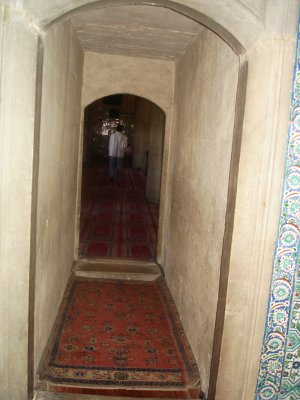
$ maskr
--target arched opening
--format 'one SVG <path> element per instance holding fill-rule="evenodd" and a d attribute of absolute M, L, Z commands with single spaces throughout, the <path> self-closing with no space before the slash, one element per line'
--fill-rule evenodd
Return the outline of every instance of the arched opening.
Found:
<path fill-rule="evenodd" d="M 82 170 L 79 253 L 79 258 L 92 258 L 107 257 L 151 261 L 156 261 L 156 252 L 163 152 L 165 117 L 163 112 L 158 106 L 147 100 L 131 94 L 114 94 L 97 100 L 84 108 L 84 125 L 82 154 Z M 123 133 L 127 139 L 127 148 L 124 152 L 124 156 L 120 157 L 122 163 L 117 182 L 114 178 L 110 163 L 109 146 L 111 136 L 120 124 L 124 128 Z"/>
<path fill-rule="evenodd" d="M 164 165 L 162 184 L 163 197 L 159 241 L 160 262 L 163 266 L 169 284 L 179 306 L 188 335 L 196 355 L 207 390 L 213 347 L 218 355 L 222 329 L 218 330 L 216 338 L 215 324 L 221 324 L 224 313 L 234 207 L 244 95 L 243 89 L 245 74 L 245 70 L 241 70 L 238 57 L 222 39 L 207 29 L 201 27 L 201 33 L 197 31 L 196 40 L 190 44 L 171 67 L 170 60 L 164 60 L 160 63 L 153 62 L 141 63 L 132 55 L 119 64 L 120 58 L 112 62 L 114 55 L 87 53 L 85 57 L 86 74 L 83 80 L 82 105 L 87 104 L 85 87 L 93 92 L 93 98 L 104 97 L 94 94 L 100 86 L 95 73 L 93 77 L 95 85 L 91 88 L 87 79 L 89 65 L 100 65 L 98 73 L 104 80 L 111 74 L 106 83 L 112 89 L 102 88 L 106 96 L 110 93 L 126 93 L 130 84 L 140 86 L 140 92 L 153 101 L 161 97 L 166 111 L 166 144 L 163 157 Z M 147 73 L 153 72 L 155 80 L 142 87 L 130 67 L 134 68 L 145 69 Z M 54 25 L 48 30 L 51 39 L 51 31 L 58 36 L 57 30 L 69 29 L 69 26 Z M 132 75 L 129 84 L 128 77 L 116 79 L 116 72 L 124 74 L 128 69 Z M 54 41 L 45 44 L 45 53 L 53 51 L 56 45 Z M 44 158 L 40 156 L 40 167 L 45 170 Z M 164 83 L 168 78 L 171 88 L 168 92 Z M 199 335 L 208 339 L 199 344 L 198 339 Z M 191 309 L 193 313 L 186 313 L 187 309 Z M 46 100 L 47 89 L 43 95 Z M 197 311 L 201 303 L 201 312 Z M 173 75 L 167 76 L 169 70 Z M 141 71 L 141 75 L 145 75 L 145 71 Z M 75 41 L 71 36 L 70 42 Z M 49 55 L 47 62 L 51 62 Z M 119 87 L 116 92 L 115 85 Z M 122 68 L 118 71 L 113 69 Z"/>
<path fill-rule="evenodd" d="M 53 259 L 53 249 L 73 248 L 73 242 L 65 241 L 73 227 L 74 207 L 63 207 L 71 212 L 58 221 L 54 212 L 61 208 L 53 201 L 39 203 L 40 211 L 36 210 L 37 192 L 51 186 L 57 198 L 63 196 L 51 179 L 38 188 L 38 175 L 44 173 L 39 166 L 39 127 L 45 123 L 45 115 L 41 117 L 42 47 L 45 42 L 45 76 L 49 71 L 49 32 L 71 16 L 95 7 L 138 4 L 168 8 L 201 23 L 220 37 L 240 56 L 239 89 L 243 88 L 243 76 L 246 57 L 249 61 L 250 72 L 247 87 L 247 97 L 236 205 L 229 200 L 228 215 L 234 209 L 235 215 L 232 243 L 223 254 L 225 260 L 230 257 L 229 291 L 226 299 L 227 276 L 221 267 L 223 293 L 218 302 L 226 304 L 225 321 L 217 392 L 224 397 L 232 397 L 238 400 L 251 397 L 255 391 L 258 364 L 264 327 L 274 240 L 276 235 L 279 202 L 286 138 L 286 123 L 288 116 L 289 94 L 295 43 L 298 9 L 297 2 L 234 1 L 221 8 L 219 0 L 202 0 L 198 2 L 186 0 L 125 1 L 121 0 L 89 0 L 42 2 L 32 0 L 25 2 L 6 2 L 0 10 L 2 33 L 1 104 L 2 170 L 0 182 L 1 188 L 1 230 L 4 241 L 1 245 L 1 303 L 4 312 L 3 325 L 5 334 L 1 347 L 4 369 L 2 392 L 4 397 L 26 399 L 27 387 L 32 388 L 32 357 L 37 362 L 51 327 L 65 284 L 65 271 L 69 272 L 73 256 L 72 252 L 66 257 Z M 53 145 L 53 133 L 57 131 L 59 118 L 57 112 L 49 108 L 49 150 Z M 52 61 L 58 78 L 67 69 L 66 65 L 56 65 L 60 56 L 67 53 L 65 46 Z M 235 127 L 240 126 L 244 114 L 238 109 L 243 94 L 238 98 Z M 71 118 L 66 120 L 77 140 L 77 119 Z M 64 199 L 76 193 L 76 179 L 63 194 Z M 60 174 L 71 176 L 69 166 L 74 162 L 69 157 Z M 60 166 L 63 156 L 54 161 L 49 158 L 49 169 Z M 41 224 L 37 219 L 42 207 L 49 212 Z M 123 92 L 129 88 L 118 87 L 94 98 L 108 95 L 112 91 Z M 166 128 L 167 160 L 170 154 L 169 137 Z M 59 233 L 53 231 L 53 219 L 57 227 L 64 226 Z M 69 110 L 69 104 L 63 101 L 59 108 Z M 71 97 L 76 86 L 74 82 L 68 89 Z M 236 175 L 231 173 L 231 182 L 234 187 Z M 162 258 L 162 263 L 169 269 L 167 258 Z M 67 141 L 63 129 L 59 136 Z M 12 335 L 11 332 L 23 332 L 23 335 Z M 57 104 L 58 96 L 49 104 Z M 226 221 L 226 233 L 231 225 Z M 244 57 L 242 47 L 238 41 L 246 48 Z M 42 253 L 48 253 L 48 257 L 41 258 Z M 194 272 L 187 268 L 187 276 Z M 167 216 L 171 209 L 167 203 Z M 221 312 L 219 321 L 224 320 Z M 178 289 L 184 289 L 179 282 Z M 234 364 L 234 370 L 227 367 Z M 69 37 L 67 28 L 65 37 Z"/>

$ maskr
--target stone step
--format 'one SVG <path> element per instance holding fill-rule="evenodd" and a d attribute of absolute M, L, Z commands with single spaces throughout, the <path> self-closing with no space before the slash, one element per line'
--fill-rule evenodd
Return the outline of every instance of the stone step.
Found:
<path fill-rule="evenodd" d="M 162 275 L 162 270 L 156 263 L 152 262 L 118 259 L 111 258 L 109 259 L 81 259 L 74 264 L 73 269 L 75 276 L 95 278 L 119 279 L 142 280 L 154 280 Z"/>
<path fill-rule="evenodd" d="M 80 394 L 62 393 L 57 393 L 45 391 L 42 391 L 38 390 L 36 392 L 33 400 L 137 400 L 137 398 L 135 397 L 119 397 L 113 396 L 93 395 Z M 159 400 L 156 398 L 145 397 L 142 399 L 147 400 Z M 172 400 L 169 398 L 164 398 L 164 400 Z"/>

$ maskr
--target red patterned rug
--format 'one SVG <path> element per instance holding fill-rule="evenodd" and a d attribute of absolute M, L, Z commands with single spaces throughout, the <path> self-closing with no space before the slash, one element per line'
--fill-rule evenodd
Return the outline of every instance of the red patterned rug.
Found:
<path fill-rule="evenodd" d="M 80 256 L 92 258 L 103 257 L 116 257 L 154 260 L 156 251 L 158 216 L 158 205 L 147 201 L 145 197 L 145 177 L 141 171 L 124 168 L 119 186 L 113 186 L 108 182 L 108 167 L 85 167 L 83 172 L 81 216 L 80 243 Z"/>
<path fill-rule="evenodd" d="M 53 384 L 62 386 L 146 388 L 174 389 L 199 388 L 199 373 L 192 353 L 186 338 L 174 303 L 164 280 L 160 278 L 154 282 L 76 278 L 67 301 L 65 300 L 63 316 L 57 330 L 53 348 L 41 378 Z"/>

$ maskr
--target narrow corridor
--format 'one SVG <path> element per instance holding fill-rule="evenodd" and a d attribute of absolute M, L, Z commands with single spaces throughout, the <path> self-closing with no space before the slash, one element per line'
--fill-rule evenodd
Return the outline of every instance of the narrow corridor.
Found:
<path fill-rule="evenodd" d="M 137 280 L 143 282 L 159 279 L 158 261 L 179 312 L 200 372 L 203 397 L 214 399 L 247 400 L 254 397 L 293 397 L 299 387 L 294 379 L 298 348 L 289 345 L 297 312 L 297 243 L 285 239 L 298 236 L 297 197 L 299 193 L 299 83 L 299 2 L 295 0 L 278 1 L 264 0 L 153 0 L 75 0 L 4 0 L 0 8 L 1 47 L 0 178 L 1 277 L 0 282 L 1 326 L 1 398 L 10 400 L 85 399 L 98 396 L 52 392 L 41 398 L 35 393 L 38 373 L 54 324 L 60 324 L 58 311 L 70 278 Z M 112 187 L 99 208 L 94 201 L 103 189 L 97 182 L 83 203 L 86 212 L 82 219 L 80 244 L 80 189 L 82 162 L 90 161 L 85 135 L 90 139 L 102 136 L 98 127 L 108 119 L 125 119 L 129 142 L 133 151 L 133 166 L 144 171 L 147 157 L 147 198 L 158 202 L 161 194 L 157 251 L 151 212 L 134 209 L 134 195 Z M 151 226 L 152 232 L 145 231 L 141 219 Z M 115 97 L 122 99 L 120 107 L 112 101 Z M 279 319 L 278 310 L 286 316 Z M 277 295 L 285 289 L 285 297 Z M 118 206 L 113 202 L 121 196 Z M 97 169 L 98 182 L 102 179 Z M 89 111 L 94 104 L 95 113 Z"/>
<path fill-rule="evenodd" d="M 70 278 L 40 371 L 38 388 L 49 393 L 93 395 L 134 397 L 143 398 L 165 398 L 198 399 L 200 391 L 200 381 L 198 368 L 185 334 L 173 299 L 159 268 L 155 263 L 158 215 L 158 204 L 147 201 L 145 194 L 145 177 L 141 170 L 124 167 L 119 185 L 110 182 L 106 165 L 101 163 L 83 165 L 81 212 L 80 247 L 81 259 L 76 265 Z"/>
<path fill-rule="evenodd" d="M 107 167 L 97 165 L 85 165 L 83 169 L 80 241 L 80 257 L 94 258 L 105 257 L 117 257 L 147 260 L 155 260 L 157 236 L 158 214 L 158 205 L 153 202 L 149 202 L 145 197 L 145 178 L 141 170 L 134 170 L 130 168 L 123 168 L 120 184 L 116 186 L 109 182 Z"/>

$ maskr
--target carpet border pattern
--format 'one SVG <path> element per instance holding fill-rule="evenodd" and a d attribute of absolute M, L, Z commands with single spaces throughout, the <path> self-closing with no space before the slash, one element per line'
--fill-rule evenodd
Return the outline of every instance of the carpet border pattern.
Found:
<path fill-rule="evenodd" d="M 40 379 L 56 385 L 94 387 L 110 387 L 147 388 L 176 389 L 200 386 L 199 370 L 182 326 L 178 311 L 165 281 L 162 277 L 158 278 L 154 281 L 134 281 L 134 284 L 155 285 L 166 313 L 169 315 L 169 323 L 178 351 L 179 357 L 183 365 L 182 370 L 177 368 L 163 368 L 165 369 L 144 368 L 100 367 L 92 366 L 88 367 L 82 366 L 72 366 L 55 363 L 55 358 L 67 311 L 73 296 L 76 281 L 93 281 L 114 282 L 119 283 L 120 279 L 116 280 L 112 279 L 96 278 L 75 277 L 69 291 L 64 298 L 61 307 L 62 311 L 60 321 L 56 326 L 56 331 L 53 337 L 52 349 L 48 354 L 44 367 L 40 374 Z M 162 372 L 170 372 L 173 379 L 166 381 L 161 376 Z M 145 372 L 151 376 L 152 380 L 143 381 L 141 378 Z M 103 379 L 103 373 L 112 374 L 108 380 Z M 68 378 L 65 373 L 71 366 L 72 372 Z M 127 285 L 133 282 L 127 280 L 120 280 Z M 101 379 L 92 379 L 98 372 Z M 78 378 L 74 378 L 74 371 L 78 372 Z M 179 378 L 184 374 L 183 380 Z M 61 374 L 65 375 L 62 377 L 58 376 Z M 79 371 L 84 371 L 83 375 Z M 114 375 L 114 379 L 110 378 Z"/>

